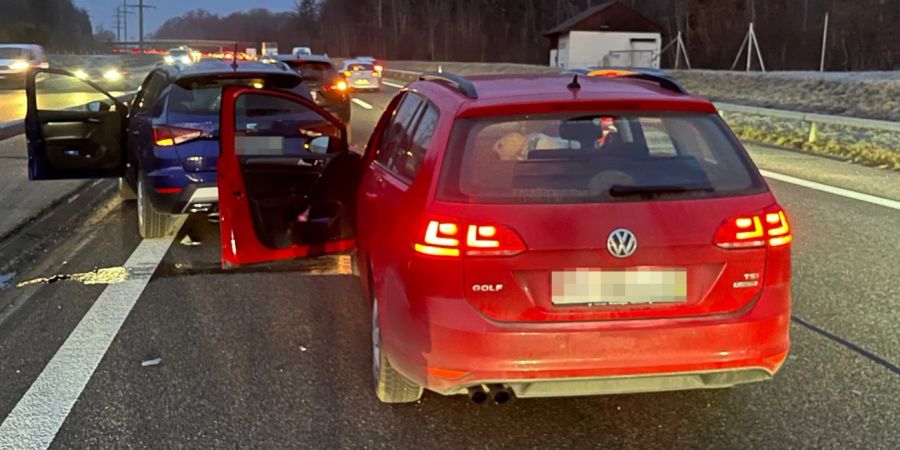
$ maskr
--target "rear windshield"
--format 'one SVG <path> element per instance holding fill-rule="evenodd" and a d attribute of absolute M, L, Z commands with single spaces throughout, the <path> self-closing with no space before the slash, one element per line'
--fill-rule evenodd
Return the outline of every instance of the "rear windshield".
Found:
<path fill-rule="evenodd" d="M 222 86 L 233 85 L 250 86 L 255 84 L 260 87 L 265 85 L 265 79 L 249 79 L 201 80 L 187 84 L 174 84 L 169 94 L 168 105 L 168 113 L 171 115 L 218 116 L 220 110 Z"/>
<path fill-rule="evenodd" d="M 336 77 L 337 73 L 333 66 L 329 63 L 325 62 L 304 62 L 294 61 L 288 63 L 293 69 L 299 72 L 305 81 L 314 81 L 318 82 L 331 80 Z"/>
<path fill-rule="evenodd" d="M 700 198 L 760 193 L 766 189 L 748 158 L 716 114 L 668 114 L 648 115 L 579 113 L 529 116 L 462 119 L 456 122 L 441 177 L 439 198 L 448 201 L 475 203 L 566 203 L 632 201 L 646 199 Z"/>
<path fill-rule="evenodd" d="M 374 71 L 374 68 L 372 64 L 364 63 L 355 63 L 348 65 L 346 70 L 351 71 Z"/>
<path fill-rule="evenodd" d="M 0 48 L 0 59 L 18 59 L 22 58 L 33 59 L 34 57 L 33 53 L 29 49 L 8 47 L 6 48 Z"/>

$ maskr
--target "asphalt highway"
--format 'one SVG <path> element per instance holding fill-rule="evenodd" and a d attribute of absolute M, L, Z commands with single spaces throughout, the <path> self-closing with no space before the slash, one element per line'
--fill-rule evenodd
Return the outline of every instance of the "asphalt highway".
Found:
<path fill-rule="evenodd" d="M 139 241 L 134 204 L 116 200 L 112 180 L 87 186 L 78 197 L 55 208 L 50 219 L 36 221 L 0 244 L 0 449 L 14 424 L 35 425 L 45 440 L 21 438 L 16 444 L 45 442 L 54 448 L 602 448 L 900 448 L 900 267 L 900 212 L 889 202 L 900 200 L 900 175 L 812 156 L 752 147 L 753 158 L 772 175 L 768 181 L 791 218 L 794 229 L 792 352 L 775 380 L 723 390 L 555 399 L 518 400 L 502 406 L 470 404 L 465 398 L 427 393 L 418 404 L 380 405 L 371 389 L 370 310 L 356 278 L 341 273 L 334 258 L 232 271 L 220 270 L 218 226 L 199 216 L 188 220 L 168 247 Z M 398 89 L 387 86 L 382 93 L 356 95 L 352 123 L 354 144 L 362 149 L 380 113 Z M 53 275 L 86 273 L 125 265 L 139 275 L 122 285 L 89 284 Z M 889 200 L 881 204 L 798 184 L 793 177 Z M 119 327 L 108 328 L 113 319 L 97 319 L 93 313 L 120 310 L 130 297 Z M 92 338 L 73 343 L 69 335 L 80 336 L 87 322 Z M 18 283 L 40 277 L 49 280 L 16 288 Z M 138 257 L 160 254 L 153 265 Z"/>

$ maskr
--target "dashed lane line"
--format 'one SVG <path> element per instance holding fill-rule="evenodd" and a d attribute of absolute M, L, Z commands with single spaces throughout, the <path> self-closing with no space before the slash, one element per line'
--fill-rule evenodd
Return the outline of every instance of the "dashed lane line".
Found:
<path fill-rule="evenodd" d="M 405 87 L 405 85 L 403 85 L 391 82 L 384 80 L 382 80 L 382 84 L 387 86 L 399 89 L 401 89 Z"/>
<path fill-rule="evenodd" d="M 124 265 L 128 273 L 128 279 L 118 284 L 108 285 L 97 299 L 12 411 L 0 425 L 0 448 L 45 449 L 50 446 L 56 435 L 143 291 L 174 240 L 174 236 L 161 239 L 143 240 L 131 255 Z"/>
<path fill-rule="evenodd" d="M 365 109 L 369 110 L 374 109 L 374 106 L 364 101 L 357 98 L 352 98 L 352 102 Z"/>

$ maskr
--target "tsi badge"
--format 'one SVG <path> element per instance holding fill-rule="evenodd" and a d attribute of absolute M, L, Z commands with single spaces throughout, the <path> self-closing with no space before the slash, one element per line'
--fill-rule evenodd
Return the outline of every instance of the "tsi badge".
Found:
<path fill-rule="evenodd" d="M 476 284 L 472 286 L 473 292 L 498 292 L 502 291 L 504 287 L 503 284 Z"/>

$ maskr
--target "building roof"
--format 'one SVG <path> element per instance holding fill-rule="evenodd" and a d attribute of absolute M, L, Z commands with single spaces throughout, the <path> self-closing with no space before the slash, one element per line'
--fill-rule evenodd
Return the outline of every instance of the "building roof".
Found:
<path fill-rule="evenodd" d="M 545 36 L 559 35 L 573 30 L 590 31 L 623 31 L 646 32 L 657 32 L 662 33 L 662 27 L 639 13 L 635 10 L 617 0 L 605 2 L 599 5 L 589 8 L 552 29 L 545 32 Z"/>

